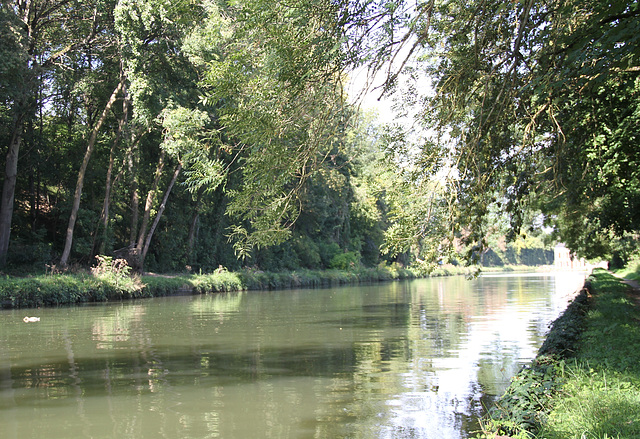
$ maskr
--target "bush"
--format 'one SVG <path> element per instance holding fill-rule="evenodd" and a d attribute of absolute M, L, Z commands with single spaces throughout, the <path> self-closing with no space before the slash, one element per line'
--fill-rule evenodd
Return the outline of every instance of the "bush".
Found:
<path fill-rule="evenodd" d="M 333 257 L 341 252 L 340 246 L 334 242 L 329 243 L 321 243 L 318 245 L 318 249 L 323 268 L 330 268 L 330 264 Z"/>
<path fill-rule="evenodd" d="M 322 261 L 318 245 L 309 237 L 305 235 L 295 239 L 293 243 L 293 248 L 297 255 L 297 257 L 300 262 L 301 267 L 309 269 L 317 269 L 321 267 Z"/>
<path fill-rule="evenodd" d="M 225 269 L 219 267 L 214 273 L 205 275 L 196 275 L 191 278 L 191 284 L 195 292 L 200 293 L 224 292 L 233 291 L 237 291 L 245 289 L 241 278 L 239 274 L 229 272 Z"/>
<path fill-rule="evenodd" d="M 143 289 L 146 296 L 153 297 L 159 297 L 171 295 L 181 290 L 193 288 L 188 276 L 169 277 L 169 276 L 148 276 L 142 276 Z"/>
<path fill-rule="evenodd" d="M 339 253 L 333 256 L 330 262 L 329 267 L 333 269 L 346 270 L 353 269 L 360 264 L 360 257 L 359 253 L 355 252 L 347 252 L 343 253 Z"/>

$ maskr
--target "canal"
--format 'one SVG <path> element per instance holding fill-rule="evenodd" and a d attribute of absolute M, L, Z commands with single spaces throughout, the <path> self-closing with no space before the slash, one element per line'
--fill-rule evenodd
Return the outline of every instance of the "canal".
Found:
<path fill-rule="evenodd" d="M 3 438 L 326 438 L 414 438 L 453 439 L 469 437 L 478 428 L 477 419 L 503 393 L 511 377 L 537 353 L 551 322 L 563 311 L 571 294 L 583 284 L 584 274 L 572 273 L 485 275 L 471 281 L 461 277 L 439 278 L 326 289 L 247 292 L 164 298 L 76 307 L 0 311 L 0 428 Z M 40 316 L 39 322 L 23 322 L 25 316 Z"/>

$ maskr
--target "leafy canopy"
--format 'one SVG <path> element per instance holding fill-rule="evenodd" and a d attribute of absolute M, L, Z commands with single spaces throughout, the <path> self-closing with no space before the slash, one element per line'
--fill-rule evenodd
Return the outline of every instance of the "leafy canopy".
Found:
<path fill-rule="evenodd" d="M 434 131 L 435 142 L 424 142 L 420 159 L 426 171 L 437 167 L 440 162 L 455 166 L 456 178 L 451 180 L 448 191 L 456 194 L 455 213 L 460 232 L 467 230 L 466 240 L 482 248 L 493 209 L 509 217 L 514 238 L 522 227 L 526 211 L 541 211 L 563 241 L 586 256 L 607 255 L 612 239 L 640 231 L 640 193 L 638 136 L 640 52 L 640 8 L 637 1 L 589 2 L 570 0 L 549 3 L 530 0 L 515 2 L 491 1 L 443 1 L 429 0 L 418 4 L 410 13 L 410 17 L 391 31 L 387 26 L 377 31 L 376 38 L 391 48 L 409 40 L 408 57 L 419 60 L 412 73 L 418 78 L 429 78 L 434 85 L 418 99 L 411 97 L 417 104 L 417 122 Z M 392 74 L 388 78 L 389 87 L 397 86 L 397 76 Z M 393 2 L 401 9 L 410 9 L 405 2 Z"/>

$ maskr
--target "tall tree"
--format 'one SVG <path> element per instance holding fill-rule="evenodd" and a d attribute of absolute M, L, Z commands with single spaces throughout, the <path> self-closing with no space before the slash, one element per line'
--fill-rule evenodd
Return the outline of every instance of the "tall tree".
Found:
<path fill-rule="evenodd" d="M 124 85 L 124 78 L 121 78 L 105 105 L 91 132 L 86 149 L 79 171 L 73 199 L 72 207 L 67 228 L 64 249 L 60 261 L 60 263 L 63 267 L 67 265 L 71 251 L 73 239 L 74 229 L 77 218 L 84 182 L 85 176 L 89 162 L 97 141 L 98 134 L 118 96 L 122 90 Z"/>
<path fill-rule="evenodd" d="M 223 56 L 210 62 L 206 82 L 209 88 L 207 101 L 218 103 L 219 124 L 238 149 L 242 162 L 242 185 L 232 191 L 228 213 L 237 220 L 230 234 L 239 255 L 247 256 L 253 247 L 277 244 L 290 236 L 290 228 L 300 212 L 299 193 L 305 181 L 324 159 L 321 152 L 329 150 L 336 137 L 329 134 L 340 132 L 345 116 L 340 74 L 345 63 L 341 45 L 344 30 L 341 26 L 344 10 L 341 5 L 323 1 L 297 1 L 291 2 L 251 0 L 233 3 L 230 12 L 234 33 L 227 45 Z"/>
<path fill-rule="evenodd" d="M 418 117 L 425 129 L 437 129 L 437 142 L 425 142 L 422 157 L 428 159 L 426 169 L 438 170 L 440 166 L 428 166 L 439 162 L 455 166 L 456 178 L 450 187 L 457 195 L 457 223 L 469 232 L 466 239 L 482 248 L 490 212 L 496 208 L 510 218 L 514 236 L 520 231 L 525 209 L 540 209 L 559 234 L 572 248 L 590 256 L 607 253 L 607 242 L 628 232 L 639 232 L 640 176 L 637 171 L 640 155 L 637 148 L 639 96 L 638 92 L 640 9 L 638 1 L 588 2 L 569 0 L 551 3 L 532 0 L 520 2 L 482 1 L 441 1 L 429 0 L 413 8 L 401 1 L 394 11 L 406 11 L 406 18 L 376 33 L 389 49 L 408 41 L 398 57 L 419 55 L 421 63 L 411 65 L 412 72 L 432 84 L 420 99 L 410 96 L 419 106 Z M 396 86 L 398 77 L 393 71 L 388 78 L 388 87 Z M 404 69 L 412 63 L 401 62 Z"/>
<path fill-rule="evenodd" d="M 137 265 L 142 268 L 155 230 L 166 207 L 168 197 L 183 169 L 187 170 L 189 187 L 208 185 L 214 188 L 221 182 L 218 176 L 222 169 L 218 162 L 210 159 L 210 151 L 217 143 L 214 136 L 210 136 L 208 124 L 210 117 L 199 102 L 198 76 L 204 67 L 205 59 L 213 55 L 222 37 L 224 21 L 215 2 L 176 4 L 164 1 L 148 2 L 130 0 L 119 4 L 117 11 L 117 26 L 124 42 L 125 64 L 131 84 L 135 123 L 155 131 L 162 131 L 162 140 L 158 145 L 158 160 L 154 179 L 148 192 L 142 218 L 132 251 L 138 257 Z M 161 179 L 169 161 L 178 162 L 153 220 L 150 215 L 154 209 Z"/>
<path fill-rule="evenodd" d="M 6 58 L 7 62 L 2 70 L 2 74 L 8 85 L 3 91 L 2 99 L 12 112 L 11 132 L 6 157 L 2 197 L 0 204 L 0 266 L 5 264 L 8 250 L 18 167 L 18 156 L 23 137 L 24 124 L 33 117 L 38 106 L 36 99 L 38 93 L 45 85 L 45 75 L 71 53 L 92 43 L 98 36 L 99 2 L 31 0 L 17 0 L 13 2 L 3 2 L 0 6 L 0 22 L 3 49 L 8 52 Z"/>

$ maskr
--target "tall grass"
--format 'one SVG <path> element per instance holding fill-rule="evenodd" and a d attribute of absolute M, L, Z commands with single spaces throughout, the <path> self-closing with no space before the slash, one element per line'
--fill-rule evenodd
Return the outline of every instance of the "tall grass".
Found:
<path fill-rule="evenodd" d="M 118 280 L 106 277 L 98 277 L 86 274 L 76 274 L 72 275 L 60 274 L 44 275 L 28 278 L 12 278 L 0 280 L 0 305 L 4 308 L 18 308 L 66 305 L 77 303 L 127 299 L 138 297 L 144 297 L 143 291 L 137 279 L 129 277 Z"/>
<path fill-rule="evenodd" d="M 582 360 L 567 369 L 566 384 L 561 395 L 557 400 L 554 408 L 537 437 L 549 439 L 567 439 L 571 438 L 582 439 L 611 438 L 640 438 L 640 385 L 636 374 L 623 373 L 606 369 L 591 367 L 589 362 Z"/>

